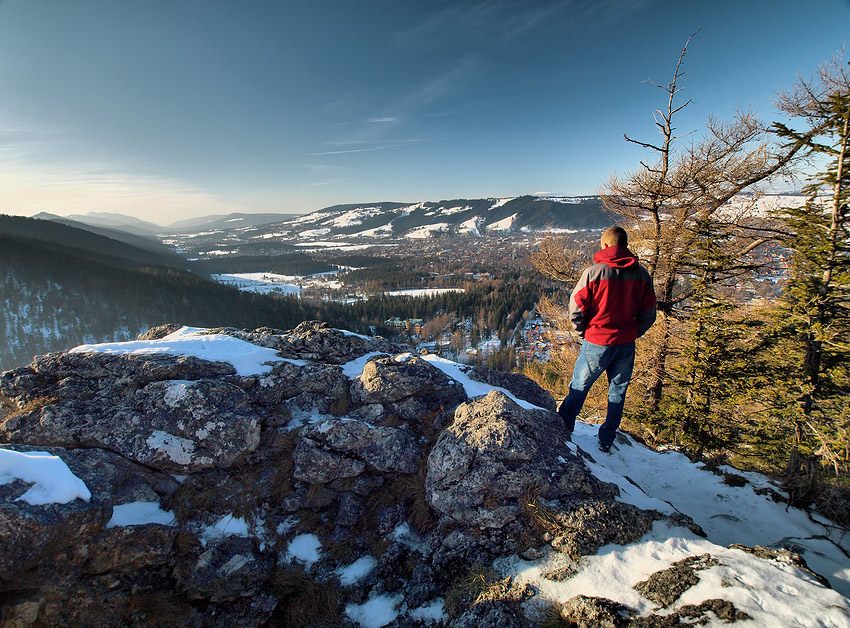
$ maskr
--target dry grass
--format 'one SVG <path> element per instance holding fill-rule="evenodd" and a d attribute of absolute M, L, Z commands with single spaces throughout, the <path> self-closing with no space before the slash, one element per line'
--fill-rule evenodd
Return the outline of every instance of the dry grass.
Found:
<path fill-rule="evenodd" d="M 330 406 L 331 415 L 338 417 L 348 414 L 351 408 L 351 402 L 347 394 L 334 399 Z"/>
<path fill-rule="evenodd" d="M 572 628 L 577 625 L 573 622 L 566 620 L 561 613 L 561 605 L 557 604 L 552 604 L 547 609 L 542 620 L 539 624 L 540 628 Z"/>
<path fill-rule="evenodd" d="M 537 486 L 533 486 L 527 488 L 523 495 L 521 504 L 523 509 L 524 520 L 529 526 L 540 540 L 547 540 L 547 535 L 550 538 L 564 530 L 564 525 L 560 520 L 556 511 L 542 503 L 539 496 L 540 490 Z"/>
<path fill-rule="evenodd" d="M 192 608 L 186 601 L 181 599 L 174 591 L 160 590 L 148 590 L 135 593 L 129 598 L 128 603 L 124 610 L 124 619 L 128 625 L 173 626 L 183 626 L 191 618 Z"/>
<path fill-rule="evenodd" d="M 340 609 L 340 596 L 338 588 L 333 584 L 317 582 L 308 576 L 300 565 L 277 569 L 271 587 L 280 602 L 266 625 L 271 627 L 292 628 L 331 628 L 339 625 Z"/>
<path fill-rule="evenodd" d="M 207 512 L 215 514 L 231 514 L 253 524 L 264 503 L 278 504 L 292 491 L 292 453 L 295 447 L 295 438 L 289 434 L 276 434 L 265 437 L 258 451 L 273 452 L 273 457 L 255 454 L 227 472 L 212 471 L 193 475 L 176 490 L 169 500 L 169 508 L 174 511 L 179 521 L 191 519 L 199 512 Z"/>
<path fill-rule="evenodd" d="M 11 418 L 40 410 L 45 407 L 58 403 L 59 397 L 37 396 L 27 401 L 23 405 L 19 406 L 6 397 L 2 397 L 2 407 L 7 410 L 6 418 Z"/>
<path fill-rule="evenodd" d="M 405 505 L 407 512 L 407 521 L 418 534 L 428 534 L 436 528 L 438 520 L 427 501 L 425 486 L 425 479 L 427 472 L 427 453 L 423 458 L 417 474 L 401 475 L 387 481 L 367 499 L 367 507 L 356 527 L 364 532 L 374 529 L 379 515 L 382 511 L 400 504 Z"/>
<path fill-rule="evenodd" d="M 445 595 L 445 610 L 450 618 L 456 617 L 475 604 L 487 600 L 501 599 L 509 587 L 509 578 L 507 587 L 496 571 L 489 566 L 475 565 L 466 573 L 455 581 Z"/>

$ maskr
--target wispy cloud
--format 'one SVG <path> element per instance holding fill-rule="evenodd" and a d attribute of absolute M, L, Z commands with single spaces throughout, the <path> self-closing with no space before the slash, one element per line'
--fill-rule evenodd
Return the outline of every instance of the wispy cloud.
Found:
<path fill-rule="evenodd" d="M 316 152 L 308 154 L 308 156 L 337 155 L 342 154 L 357 153 L 383 150 L 393 148 L 398 148 L 404 146 L 423 142 L 426 140 L 412 139 L 396 140 L 387 142 L 374 146 L 365 146 L 358 148 L 339 150 Z M 332 145 L 363 145 L 371 143 L 366 141 L 350 141 L 346 142 L 328 142 Z"/>
<path fill-rule="evenodd" d="M 398 117 L 381 117 L 379 118 L 371 118 L 366 121 L 369 123 L 393 123 L 398 121 Z"/>
<path fill-rule="evenodd" d="M 166 225 L 178 217 L 237 211 L 244 208 L 231 205 L 205 189 L 176 179 L 153 174 L 127 171 L 108 163 L 78 160 L 68 154 L 75 154 L 73 129 L 38 124 L 0 111 L 0 206 L 6 212 L 21 215 L 32 215 L 43 211 L 63 215 L 96 211 L 123 213 Z"/>
<path fill-rule="evenodd" d="M 520 3 L 513 0 L 486 0 L 472 3 L 457 3 L 432 13 L 413 26 L 394 34 L 393 39 L 395 44 L 401 47 L 422 47 L 492 48 L 505 45 L 543 29 L 555 28 L 566 23 L 593 23 L 602 26 L 640 8 L 653 0 L 595 0 L 591 3 L 584 0 L 547 0 L 531 3 Z"/>

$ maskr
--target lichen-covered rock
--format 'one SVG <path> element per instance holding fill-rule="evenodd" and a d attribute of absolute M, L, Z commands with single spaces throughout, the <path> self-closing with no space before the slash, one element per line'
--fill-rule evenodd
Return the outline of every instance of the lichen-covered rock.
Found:
<path fill-rule="evenodd" d="M 556 411 L 556 403 L 551 394 L 529 378 L 519 373 L 510 373 L 502 371 L 497 371 L 481 365 L 475 365 L 467 374 L 471 379 L 504 389 L 510 392 L 518 398 L 541 408 Z"/>
<path fill-rule="evenodd" d="M 498 601 L 477 603 L 457 617 L 448 622 L 448 628 L 479 628 L 485 626 L 490 626 L 502 628 L 530 628 L 531 624 L 514 606 L 506 602 Z"/>
<path fill-rule="evenodd" d="M 640 592 L 648 599 L 666 608 L 675 602 L 686 591 L 699 583 L 700 579 L 697 572 L 720 564 L 708 554 L 698 556 L 693 556 L 673 563 L 668 569 L 653 573 L 648 579 L 635 585 L 634 589 Z"/>
<path fill-rule="evenodd" d="M 617 486 L 597 480 L 586 466 L 590 456 L 569 442 L 550 396 L 521 375 L 464 368 L 469 377 L 508 390 L 468 401 L 464 387 L 428 362 L 382 340 L 348 334 L 311 321 L 293 330 L 208 330 L 274 349 L 282 359 L 258 374 L 238 374 L 231 364 L 169 355 L 53 354 L 36 358 L 31 365 L 0 375 L 0 441 L 17 450 L 43 450 L 60 457 L 91 493 L 90 499 L 38 506 L 17 500 L 32 485 L 0 476 L 0 542 L 0 626 L 177 626 L 192 628 L 305 624 L 355 626 L 343 609 L 381 598 L 395 601 L 393 628 L 420 628 L 424 625 L 526 627 L 542 604 L 533 585 L 492 572 L 483 588 L 467 585 L 484 566 L 514 564 L 515 558 L 546 563 L 549 580 L 565 580 L 589 563 L 578 559 L 607 543 L 628 543 L 641 537 L 661 515 L 617 501 Z M 714 599 L 640 618 L 624 607 L 586 598 L 572 600 L 558 622 L 599 626 L 629 619 L 632 626 L 672 626 L 747 617 L 728 602 Z M 670 604 L 692 581 L 688 573 L 665 569 L 637 586 L 650 599 Z M 742 548 L 765 558 L 802 566 L 790 552 Z M 341 364 L 369 355 L 361 376 L 351 379 Z M 176 324 L 150 330 L 142 339 L 160 339 L 181 328 Z M 701 532 L 686 516 L 676 512 L 669 520 Z M 544 409 L 526 409 L 515 397 Z"/>
<path fill-rule="evenodd" d="M 632 505 L 609 499 L 584 499 L 572 498 L 559 504 L 558 508 L 554 510 L 552 516 L 557 523 L 558 530 L 553 533 L 552 546 L 562 552 L 573 558 L 594 554 L 601 546 L 611 543 L 624 545 L 636 541 L 651 530 L 653 522 L 664 517 L 659 512 L 642 510 Z"/>
<path fill-rule="evenodd" d="M 316 446 L 332 453 L 338 453 L 364 462 L 371 471 L 407 474 L 416 473 L 423 453 L 423 447 L 406 424 L 399 427 L 381 426 L 373 426 L 360 421 L 345 419 L 329 419 L 306 426 L 300 433 L 300 438 L 309 440 Z M 303 472 L 303 467 L 298 469 L 299 474 Z"/>
<path fill-rule="evenodd" d="M 312 484 L 324 484 L 335 480 L 354 477 L 364 472 L 366 468 L 364 461 L 347 457 L 343 454 L 325 449 L 308 439 L 300 440 L 293 453 L 293 478 Z"/>
<path fill-rule="evenodd" d="M 522 496 L 533 486 L 542 498 L 551 500 L 575 496 L 592 497 L 613 497 L 617 492 L 616 487 L 599 482 L 589 471 L 580 458 L 566 446 L 567 435 L 563 423 L 556 414 L 542 410 L 525 410 L 504 394 L 494 391 L 484 397 L 470 401 L 458 407 L 454 421 L 440 436 L 429 455 L 426 485 L 428 502 L 433 508 L 454 521 L 478 528 L 500 528 L 520 517 L 523 511 Z"/>
<path fill-rule="evenodd" d="M 210 540 L 193 565 L 187 565 L 179 574 L 180 587 L 193 599 L 206 599 L 217 603 L 252 596 L 258 593 L 264 583 L 271 578 L 275 560 L 270 556 L 260 553 L 256 548 L 256 543 L 252 539 L 235 536 Z"/>
<path fill-rule="evenodd" d="M 312 360 L 336 364 L 343 364 L 366 354 L 375 352 L 396 353 L 403 351 L 403 348 L 378 337 L 369 337 L 342 331 L 329 327 L 326 323 L 315 321 L 305 321 L 289 332 L 270 328 L 262 328 L 252 331 L 225 328 L 211 329 L 208 333 L 221 333 L 233 336 L 254 344 L 278 350 L 284 357 L 301 360 Z"/>
<path fill-rule="evenodd" d="M 3 495 L 0 501 L 0 573 L 3 581 L 23 583 L 24 574 L 35 572 L 45 575 L 36 568 L 54 563 L 56 555 L 70 548 L 83 543 L 105 527 L 112 515 L 112 508 L 108 505 L 99 505 L 77 499 L 65 504 L 32 505 L 16 499 L 29 487 L 21 483 L 14 483 L 20 486 L 17 495 Z"/>
<path fill-rule="evenodd" d="M 440 428 L 443 422 L 467 396 L 463 386 L 426 361 L 408 354 L 378 358 L 367 362 L 361 375 L 351 383 L 351 398 L 356 405 L 380 404 L 389 412 L 404 420 L 414 422 L 428 422 Z"/>
<path fill-rule="evenodd" d="M 103 398 L 99 395 L 86 399 L 65 399 L 7 419 L 0 429 L 0 434 L 10 441 L 66 447 L 96 447 L 117 452 L 128 458 L 158 469 L 182 473 L 213 467 L 227 467 L 257 447 L 260 435 L 260 421 L 252 409 L 244 392 L 237 387 L 224 381 L 206 379 L 193 381 L 180 380 L 152 382 L 140 388 L 125 387 L 120 396 Z"/>
<path fill-rule="evenodd" d="M 579 595 L 558 606 L 554 612 L 558 613 L 561 619 L 566 625 L 578 628 L 624 628 L 631 625 L 629 617 L 634 611 L 618 603 L 602 598 Z"/>

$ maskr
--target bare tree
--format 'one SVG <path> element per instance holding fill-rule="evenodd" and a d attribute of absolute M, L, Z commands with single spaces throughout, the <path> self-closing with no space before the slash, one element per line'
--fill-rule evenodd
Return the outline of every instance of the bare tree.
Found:
<path fill-rule="evenodd" d="M 701 136 L 678 135 L 675 126 L 676 117 L 691 101 L 681 102 L 683 64 L 691 37 L 680 54 L 671 82 L 665 85 L 649 82 L 664 93 L 666 105 L 655 112 L 655 125 L 662 138 L 657 142 L 644 142 L 625 135 L 626 141 L 645 148 L 653 158 L 641 161 L 637 169 L 622 176 L 615 176 L 603 187 L 602 196 L 606 209 L 616 216 L 630 233 L 630 245 L 641 257 L 653 278 L 658 298 L 659 316 L 646 391 L 650 412 L 657 410 L 663 395 L 676 319 L 686 315 L 682 307 L 693 295 L 694 277 L 704 286 L 726 281 L 753 269 L 756 263 L 751 254 L 767 239 L 752 219 L 758 184 L 783 171 L 808 140 L 804 136 L 782 146 L 773 142 L 768 130 L 751 111 L 739 111 L 728 122 L 710 118 Z M 745 192 L 750 193 L 749 201 L 733 206 L 731 202 Z"/>

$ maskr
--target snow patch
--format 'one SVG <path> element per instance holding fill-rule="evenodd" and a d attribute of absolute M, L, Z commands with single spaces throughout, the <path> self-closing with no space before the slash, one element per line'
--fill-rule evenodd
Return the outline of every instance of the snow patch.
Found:
<path fill-rule="evenodd" d="M 362 604 L 348 604 L 345 609 L 345 612 L 348 617 L 357 623 L 363 628 L 381 628 L 394 620 L 398 616 L 399 612 L 396 608 L 403 600 L 403 595 L 398 595 L 394 596 L 388 595 L 378 595 Z"/>
<path fill-rule="evenodd" d="M 293 538 L 289 543 L 287 549 L 287 555 L 290 560 L 296 560 L 309 566 L 318 561 L 321 556 L 321 543 L 317 536 L 313 534 L 302 534 Z"/>
<path fill-rule="evenodd" d="M 155 430 L 146 440 L 146 444 L 153 449 L 164 453 L 169 459 L 178 464 L 189 464 L 193 462 L 193 455 L 195 447 L 195 442 L 160 430 Z"/>
<path fill-rule="evenodd" d="M 72 473 L 68 466 L 61 458 L 44 451 L 22 452 L 0 448 L 0 484 L 9 484 L 18 479 L 34 485 L 14 501 L 24 501 L 32 505 L 43 505 L 55 503 L 64 504 L 79 498 L 84 501 L 89 501 L 92 495 L 83 481 Z"/>
<path fill-rule="evenodd" d="M 158 340 L 135 341 L 82 345 L 71 349 L 69 353 L 143 354 L 155 354 L 159 353 L 180 356 L 192 356 L 206 361 L 231 363 L 238 375 L 244 376 L 266 374 L 272 370 L 271 364 L 282 360 L 273 349 L 258 346 L 234 337 L 222 334 L 206 334 L 204 329 L 188 327 L 183 328 Z"/>
<path fill-rule="evenodd" d="M 132 526 L 136 525 L 159 524 L 171 526 L 176 525 L 176 520 L 173 512 L 162 510 L 159 502 L 144 502 L 138 501 L 114 506 L 112 516 L 105 528 Z"/>
<path fill-rule="evenodd" d="M 345 567 L 341 567 L 336 570 L 340 577 L 340 583 L 344 586 L 350 586 L 355 584 L 367 576 L 377 566 L 378 562 L 372 555 L 367 555 L 358 559 Z"/>

